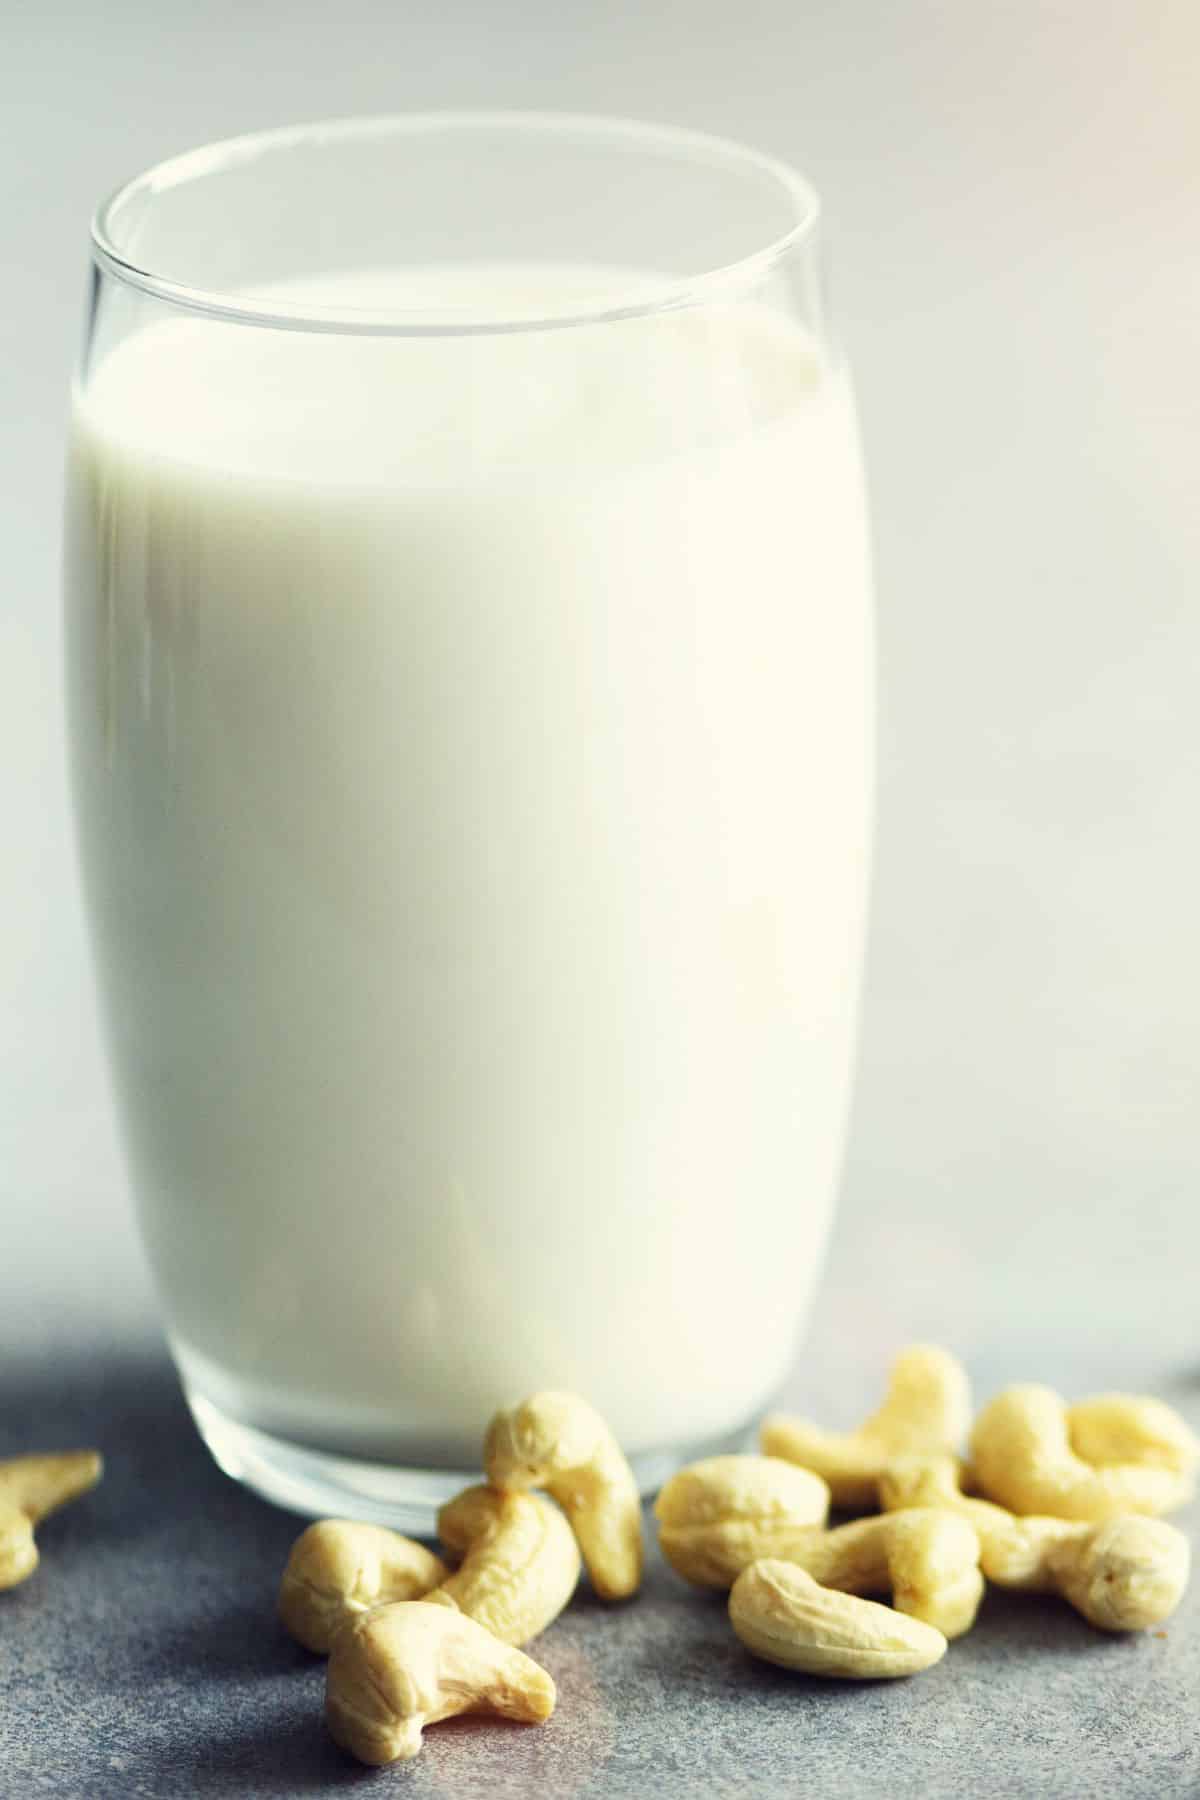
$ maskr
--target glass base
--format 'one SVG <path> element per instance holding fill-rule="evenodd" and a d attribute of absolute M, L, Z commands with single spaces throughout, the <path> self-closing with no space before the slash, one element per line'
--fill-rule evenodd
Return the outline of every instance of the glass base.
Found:
<path fill-rule="evenodd" d="M 316 1451 L 235 1421 L 185 1383 L 184 1393 L 202 1438 L 222 1471 L 282 1508 L 309 1517 L 347 1517 L 383 1524 L 419 1537 L 436 1537 L 436 1511 L 463 1488 L 481 1479 L 479 1469 L 438 1470 L 362 1461 Z M 741 1427 L 719 1438 L 645 1452 L 629 1459 L 642 1496 L 652 1494 L 682 1465 L 702 1457 L 750 1449 L 753 1420 Z"/>

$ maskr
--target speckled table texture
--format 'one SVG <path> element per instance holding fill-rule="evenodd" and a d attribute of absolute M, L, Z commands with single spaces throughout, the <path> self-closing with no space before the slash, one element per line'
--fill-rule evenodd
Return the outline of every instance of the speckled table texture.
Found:
<path fill-rule="evenodd" d="M 30 1365 L 9 1361 L 0 1376 L 0 1456 L 31 1446 L 99 1442 L 109 1467 L 101 1488 L 42 1527 L 43 1565 L 32 1581 L 0 1597 L 0 1795 L 111 1797 L 304 1796 L 348 1791 L 428 1797 L 566 1796 L 602 1800 L 693 1795 L 960 1796 L 1077 1800 L 1093 1794 L 1143 1800 L 1200 1794 L 1200 1586 L 1162 1634 L 1102 1637 L 1057 1600 L 990 1594 L 976 1628 L 935 1669 L 904 1683 L 827 1684 L 755 1664 L 731 1635 L 721 1599 L 691 1592 L 653 1554 L 643 1596 L 614 1609 L 583 1592 L 533 1649 L 559 1683 L 559 1710 L 544 1730 L 466 1719 L 432 1729 L 417 1761 L 374 1773 L 347 1761 L 322 1730 L 323 1663 L 297 1649 L 274 1620 L 274 1589 L 297 1523 L 220 1475 L 197 1439 L 164 1353 L 97 1350 Z M 1112 1384 L 1119 1360 L 1132 1384 L 1164 1391 L 1200 1424 L 1198 1371 L 1157 1366 L 1136 1334 L 1088 1333 L 1082 1321 L 1074 1351 L 1048 1345 L 1042 1367 L 971 1366 L 978 1393 L 1037 1372 L 1082 1392 Z M 883 1376 L 876 1343 L 836 1329 L 827 1297 L 792 1385 L 796 1398 L 848 1423 Z"/>

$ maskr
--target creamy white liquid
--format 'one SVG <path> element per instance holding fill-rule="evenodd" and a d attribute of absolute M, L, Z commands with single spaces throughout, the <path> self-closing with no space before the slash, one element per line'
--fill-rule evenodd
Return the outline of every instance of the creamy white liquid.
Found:
<path fill-rule="evenodd" d="M 85 877 L 141 1219 L 176 1348 L 192 1388 L 240 1420 L 347 1453 L 476 1463 L 482 1423 L 495 1406 L 543 1384 L 582 1389 L 634 1450 L 721 1434 L 743 1423 L 784 1374 L 823 1248 L 844 1127 L 869 837 L 870 640 L 865 534 L 851 404 L 843 376 L 794 325 L 749 304 L 562 330 L 434 339 L 317 335 L 189 318 L 144 328 L 101 361 L 75 405 L 67 607 L 73 744 Z M 477 303 L 540 304 L 578 274 L 459 271 Z"/>

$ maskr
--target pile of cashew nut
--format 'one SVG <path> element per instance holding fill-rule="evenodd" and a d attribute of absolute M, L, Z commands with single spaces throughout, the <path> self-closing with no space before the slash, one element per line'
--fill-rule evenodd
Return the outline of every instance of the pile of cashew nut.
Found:
<path fill-rule="evenodd" d="M 800 1419 L 770 1416 L 761 1429 L 762 1456 L 717 1457 L 680 1471 L 661 1491 L 656 1506 L 662 1551 L 677 1573 L 696 1585 L 728 1589 L 732 1627 L 751 1652 L 767 1661 L 819 1675 L 859 1679 L 910 1675 L 930 1666 L 972 1625 L 987 1582 L 1008 1589 L 1060 1595 L 1097 1629 L 1125 1633 L 1163 1624 L 1178 1606 L 1188 1579 L 1191 1552 L 1185 1536 L 1158 1516 L 1183 1504 L 1192 1495 L 1200 1445 L 1184 1421 L 1159 1400 L 1113 1393 L 1070 1405 L 1047 1387 L 1019 1386 L 1004 1390 L 971 1422 L 966 1373 L 946 1351 L 918 1344 L 896 1358 L 884 1404 L 853 1433 L 835 1434 Z M 827 1507 L 873 1514 L 827 1530 Z M 890 1608 L 861 1597 L 890 1592 Z M 969 1431 L 970 1462 L 956 1455 Z"/>
<path fill-rule="evenodd" d="M 279 1613 L 288 1630 L 308 1649 L 329 1655 L 324 1711 L 336 1743 L 367 1764 L 381 1765 L 417 1755 L 425 1726 L 464 1712 L 487 1712 L 529 1723 L 544 1723 L 556 1706 L 555 1682 L 522 1648 L 561 1613 L 574 1594 L 583 1566 L 598 1597 L 615 1601 L 634 1595 L 641 1583 L 644 1553 L 640 1499 L 634 1476 L 611 1430 L 590 1405 L 574 1393 L 543 1392 L 492 1419 L 484 1445 L 485 1484 L 469 1487 L 440 1509 L 438 1533 L 455 1570 L 422 1545 L 377 1525 L 324 1519 L 303 1532 L 291 1551 L 280 1588 Z"/>
<path fill-rule="evenodd" d="M 818 1676 L 866 1679 L 909 1676 L 934 1664 L 974 1622 L 987 1585 L 1062 1596 L 1099 1630 L 1127 1632 L 1162 1624 L 1182 1597 L 1190 1569 L 1187 1539 L 1158 1516 L 1190 1498 L 1200 1447 L 1185 1422 L 1158 1400 L 1111 1394 L 1070 1406 L 1045 1387 L 1007 1388 L 972 1421 L 967 1375 L 946 1351 L 918 1344 L 897 1357 L 882 1406 L 854 1432 L 839 1435 L 795 1418 L 771 1417 L 762 1425 L 762 1455 L 717 1455 L 679 1470 L 662 1488 L 655 1507 L 662 1553 L 675 1572 L 696 1586 L 726 1591 L 732 1628 L 752 1655 Z M 584 1568 L 598 1597 L 617 1601 L 638 1591 L 643 1563 L 641 1512 L 635 1479 L 609 1427 L 579 1395 L 546 1391 L 493 1418 L 483 1446 L 484 1479 L 443 1506 L 437 1524 L 446 1559 L 384 1527 L 331 1519 L 312 1524 L 296 1541 L 283 1576 L 278 1607 L 286 1627 L 307 1648 L 329 1656 L 325 1712 L 333 1739 L 362 1761 L 376 1766 L 417 1755 L 425 1726 L 459 1713 L 479 1710 L 534 1724 L 549 1718 L 557 1700 L 551 1675 L 521 1650 L 567 1607 Z M 829 1527 L 830 1507 L 863 1515 Z M 969 1436 L 970 1463 L 957 1455 Z"/>
<path fill-rule="evenodd" d="M 654 1507 L 664 1559 L 689 1584 L 727 1592 L 732 1629 L 753 1656 L 814 1675 L 858 1679 L 906 1677 L 934 1665 L 973 1624 L 987 1586 L 1063 1597 L 1095 1629 L 1125 1633 L 1162 1625 L 1179 1605 L 1190 1571 L 1188 1539 L 1161 1518 L 1193 1496 L 1200 1442 L 1170 1406 L 1148 1397 L 1111 1393 L 1071 1404 L 1041 1385 L 1007 1387 L 972 1419 L 967 1375 L 947 1351 L 917 1344 L 897 1356 L 883 1404 L 853 1432 L 839 1434 L 794 1417 L 767 1417 L 758 1454 L 714 1456 L 681 1469 L 663 1486 Z M 328 1658 L 325 1717 L 335 1742 L 369 1765 L 415 1757 L 427 1726 L 464 1711 L 542 1724 L 557 1703 L 552 1676 L 522 1650 L 568 1606 L 584 1570 L 601 1600 L 624 1600 L 639 1591 L 644 1566 L 638 1485 L 613 1433 L 593 1407 L 575 1393 L 541 1392 L 492 1419 L 483 1445 L 484 1480 L 449 1500 L 437 1517 L 445 1557 L 381 1525 L 328 1518 L 309 1526 L 295 1542 L 280 1584 L 279 1616 L 301 1645 Z M 48 1514 L 96 1485 L 102 1460 L 91 1450 L 0 1460 L 0 1590 L 25 1581 L 39 1564 L 34 1529 Z M 862 1515 L 830 1527 L 829 1509 Z"/>

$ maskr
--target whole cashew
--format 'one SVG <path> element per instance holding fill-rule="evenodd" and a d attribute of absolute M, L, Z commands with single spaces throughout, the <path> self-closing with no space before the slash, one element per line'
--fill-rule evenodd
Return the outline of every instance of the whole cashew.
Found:
<path fill-rule="evenodd" d="M 336 1635 L 328 1665 L 325 1712 L 328 1729 L 338 1745 L 368 1765 L 378 1766 L 417 1755 L 425 1726 L 464 1712 L 487 1712 L 529 1723 L 543 1723 L 555 1710 L 555 1684 L 547 1672 L 521 1651 L 502 1643 L 478 1623 L 450 1607 L 415 1601 L 383 1605 L 346 1624 Z"/>
<path fill-rule="evenodd" d="M 438 1531 L 448 1550 L 465 1557 L 458 1571 L 425 1596 L 426 1602 L 453 1607 L 481 1624 L 506 1644 L 521 1645 L 539 1635 L 566 1606 L 578 1583 L 581 1568 L 579 1548 L 567 1520 L 558 1508 L 535 1494 L 519 1492 L 500 1493 L 483 1485 L 468 1489 L 440 1509 Z"/>
<path fill-rule="evenodd" d="M 1190 1498 L 1200 1446 L 1183 1420 L 1160 1401 L 1111 1394 L 1070 1408 L 1054 1390 L 1035 1384 L 1004 1389 L 977 1417 L 970 1441 L 975 1480 L 985 1495 L 1018 1515 L 1041 1514 L 1065 1519 L 1097 1521 L 1127 1513 L 1160 1514 L 1173 1510 Z"/>
<path fill-rule="evenodd" d="M 903 1451 L 942 1451 L 956 1449 L 970 1422 L 969 1386 L 964 1369 L 948 1352 L 934 1346 L 914 1345 L 902 1351 L 893 1364 L 887 1395 L 881 1407 L 853 1433 L 834 1434 L 806 1421 L 785 1415 L 768 1416 L 761 1430 L 761 1447 L 767 1454 L 782 1457 L 819 1474 L 828 1483 L 835 1508 L 860 1511 L 877 1505 L 877 1481 L 888 1461 Z"/>
<path fill-rule="evenodd" d="M 604 1599 L 624 1598 L 636 1592 L 641 1582 L 643 1551 L 640 1498 L 632 1471 L 608 1425 L 586 1401 L 572 1393 L 549 1391 L 534 1395 L 513 1409 L 495 1415 L 485 1438 L 484 1463 L 489 1484 L 498 1490 L 542 1487 L 560 1504 L 574 1532 L 595 1592 Z"/>
<path fill-rule="evenodd" d="M 749 1563 L 769 1557 L 787 1558 L 791 1547 L 810 1543 L 813 1529 L 824 1527 L 829 1507 L 829 1488 L 818 1476 L 776 1457 L 724 1454 L 701 1461 L 678 1471 L 662 1488 L 654 1507 L 662 1552 L 679 1575 L 697 1585 L 726 1590 Z"/>
<path fill-rule="evenodd" d="M 886 1509 L 941 1506 L 968 1519 L 980 1537 L 982 1570 L 987 1579 L 1003 1589 L 1061 1594 L 1096 1628 L 1112 1631 L 1133 1631 L 1160 1624 L 1174 1612 L 1186 1587 L 1191 1553 L 1184 1534 L 1160 1521 L 1133 1514 L 1096 1524 L 1042 1516 L 1018 1516 L 989 1501 L 969 1497 L 962 1492 L 962 1471 L 955 1458 L 906 1456 L 889 1466 L 880 1484 L 881 1502 Z"/>
<path fill-rule="evenodd" d="M 945 1636 L 934 1627 L 873 1602 L 830 1591 L 793 1563 L 765 1558 L 750 1565 L 736 1580 L 729 1597 L 729 1616 L 736 1635 L 754 1655 L 777 1665 L 820 1676 L 862 1679 L 896 1678 L 916 1673 L 939 1661 L 948 1648 Z"/>
<path fill-rule="evenodd" d="M 311 1524 L 294 1543 L 281 1582 L 278 1603 L 279 1618 L 303 1646 L 320 1654 L 329 1650 L 336 1632 L 345 1621 L 384 1603 L 420 1598 L 447 1578 L 449 1571 L 440 1558 L 419 1543 L 376 1524 L 330 1519 Z"/>
<path fill-rule="evenodd" d="M 50 1513 L 90 1490 L 100 1479 L 104 1468 L 99 1452 L 82 1450 L 57 1453 L 28 1455 L 0 1462 L 0 1590 L 11 1588 L 28 1578 L 38 1566 L 39 1557 L 33 1530 Z"/>

